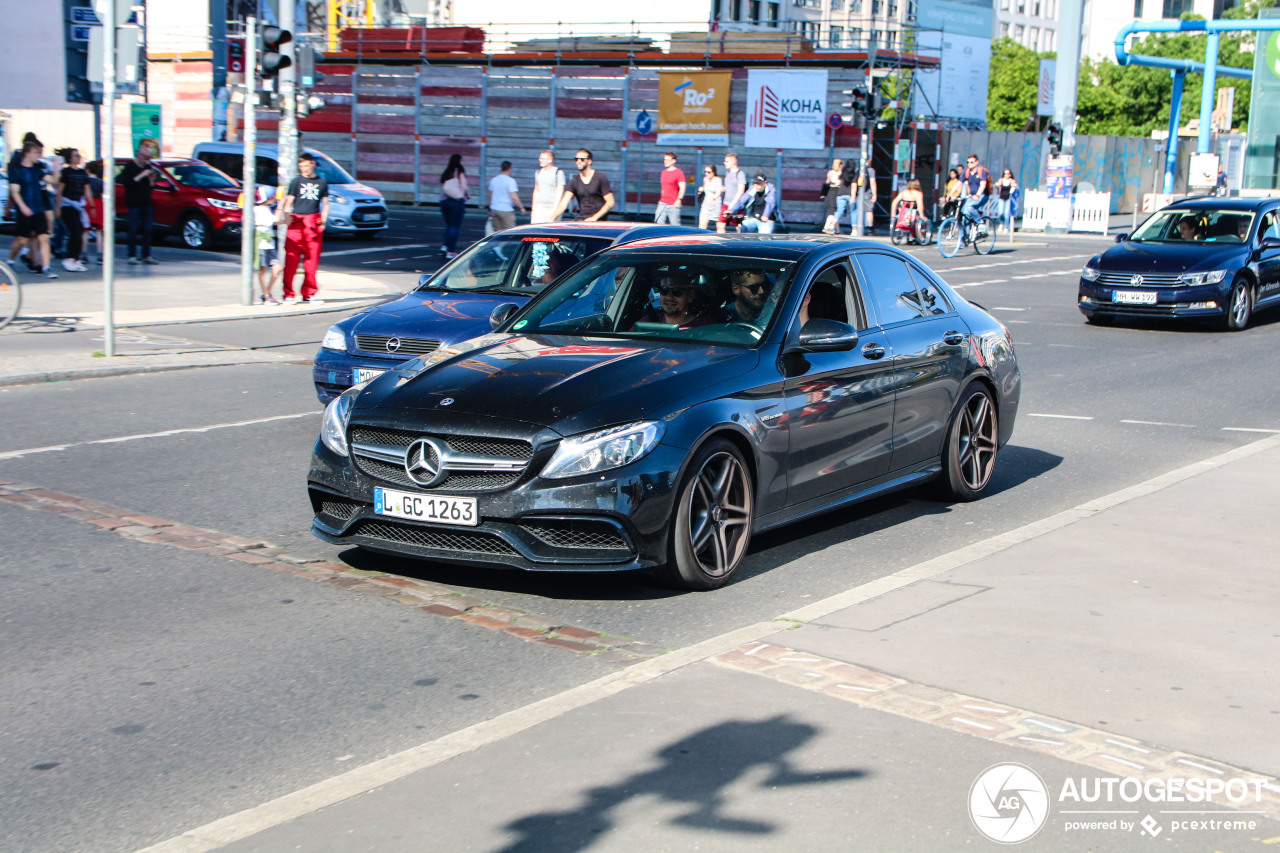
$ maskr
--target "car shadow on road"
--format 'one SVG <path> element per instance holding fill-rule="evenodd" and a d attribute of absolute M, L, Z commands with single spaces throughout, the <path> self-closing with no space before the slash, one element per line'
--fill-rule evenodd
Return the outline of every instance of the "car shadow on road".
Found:
<path fill-rule="evenodd" d="M 511 821 L 503 828 L 517 836 L 498 853 L 533 853 L 538 850 L 571 853 L 597 846 L 623 819 L 617 812 L 636 802 L 648 803 L 647 808 L 680 807 L 683 812 L 669 821 L 677 827 L 726 836 L 759 837 L 776 832 L 779 827 L 743 806 L 738 814 L 731 812 L 730 787 L 746 776 L 768 771 L 758 786 L 763 790 L 855 780 L 867 777 L 866 770 L 850 769 L 807 772 L 795 767 L 788 756 L 820 733 L 818 727 L 780 715 L 756 721 L 732 720 L 714 724 L 666 746 L 656 753 L 657 766 L 636 772 L 613 783 L 581 791 L 577 808 L 535 813 Z"/>

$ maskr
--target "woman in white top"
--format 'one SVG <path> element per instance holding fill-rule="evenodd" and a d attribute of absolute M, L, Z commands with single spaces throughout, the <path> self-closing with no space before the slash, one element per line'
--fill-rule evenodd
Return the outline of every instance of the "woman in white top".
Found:
<path fill-rule="evenodd" d="M 545 150 L 539 154 L 539 169 L 535 172 L 533 192 L 530 208 L 531 224 L 549 223 L 555 221 L 555 210 L 559 201 L 564 194 L 566 181 L 564 171 L 554 166 L 554 153 L 550 150 Z"/>
<path fill-rule="evenodd" d="M 701 189 L 703 196 L 699 212 L 699 229 L 706 230 L 711 223 L 717 222 L 720 216 L 724 191 L 723 181 L 718 175 L 716 167 L 708 164 L 704 169 L 704 178 Z"/>

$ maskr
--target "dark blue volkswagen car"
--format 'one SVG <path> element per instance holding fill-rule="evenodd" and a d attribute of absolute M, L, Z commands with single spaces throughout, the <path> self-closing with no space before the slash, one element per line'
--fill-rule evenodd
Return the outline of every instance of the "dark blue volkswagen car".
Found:
<path fill-rule="evenodd" d="M 1225 199 L 1208 197 L 1184 200 L 1156 212 L 1131 235 L 1121 235 L 1116 246 L 1089 261 L 1082 272 L 1078 291 L 1078 307 L 1091 324 L 1106 324 L 1122 318 L 1147 317 L 1209 318 L 1234 331 L 1246 328 L 1254 311 L 1280 304 L 1280 199 Z"/>
<path fill-rule="evenodd" d="M 638 239 L 693 232 L 691 228 L 624 222 L 572 222 L 524 226 L 504 231 L 476 243 L 436 273 L 423 275 L 417 288 L 396 300 L 356 313 L 328 329 L 314 361 L 313 376 L 319 401 L 326 404 L 346 389 L 407 360 L 489 332 L 489 317 L 494 308 L 505 303 L 523 304 L 564 273 L 605 248 Z"/>

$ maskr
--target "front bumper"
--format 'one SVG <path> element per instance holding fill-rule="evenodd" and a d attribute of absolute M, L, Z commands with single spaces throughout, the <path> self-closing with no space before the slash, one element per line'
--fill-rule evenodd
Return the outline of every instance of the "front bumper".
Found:
<path fill-rule="evenodd" d="M 331 204 L 329 217 L 326 222 L 326 232 L 334 232 L 344 234 L 375 232 L 385 230 L 390 226 L 388 212 L 384 203 L 372 204 L 356 204 L 348 202 L 343 204 Z"/>
<path fill-rule="evenodd" d="M 1082 278 L 1079 282 L 1078 295 L 1078 307 L 1087 318 L 1096 315 L 1112 317 L 1219 317 L 1226 313 L 1231 282 L 1226 278 L 1223 283 L 1185 287 L 1147 288 L 1117 288 L 1086 281 Z M 1133 304 L 1113 301 L 1116 290 L 1156 292 L 1156 304 Z"/>
<path fill-rule="evenodd" d="M 524 473 L 510 486 L 494 491 L 445 491 L 449 495 L 476 497 L 480 523 L 473 527 L 430 524 L 375 514 L 372 493 L 375 486 L 432 494 L 440 490 L 407 489 L 403 485 L 373 478 L 317 441 L 307 486 L 315 515 L 312 532 L 320 538 L 338 545 L 358 545 L 371 550 L 449 563 L 543 571 L 624 571 L 653 568 L 666 562 L 668 522 L 674 509 L 676 484 L 688 451 L 660 445 L 639 461 L 607 474 L 551 481 L 536 476 L 554 452 L 555 444 L 538 447 Z"/>

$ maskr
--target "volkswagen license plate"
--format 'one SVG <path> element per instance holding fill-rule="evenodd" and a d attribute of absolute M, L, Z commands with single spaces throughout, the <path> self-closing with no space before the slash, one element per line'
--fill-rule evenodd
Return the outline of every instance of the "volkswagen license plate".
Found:
<path fill-rule="evenodd" d="M 1112 298 L 1114 303 L 1146 305 L 1153 305 L 1157 304 L 1157 292 L 1153 291 L 1124 291 L 1118 290 L 1113 292 Z"/>
<path fill-rule="evenodd" d="M 353 374 L 354 384 L 359 384 L 367 380 L 371 380 L 386 371 L 380 369 L 358 368 L 353 368 Z"/>
<path fill-rule="evenodd" d="M 456 497 L 410 493 L 375 487 L 374 494 L 374 508 L 376 514 L 434 523 L 461 526 L 475 526 L 479 524 L 477 502 L 475 498 Z"/>

